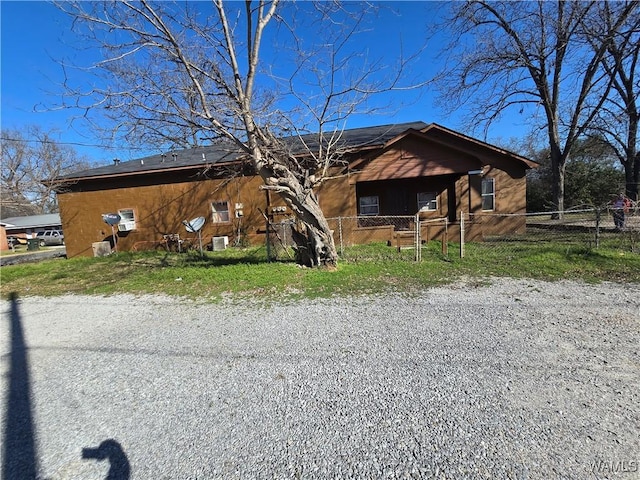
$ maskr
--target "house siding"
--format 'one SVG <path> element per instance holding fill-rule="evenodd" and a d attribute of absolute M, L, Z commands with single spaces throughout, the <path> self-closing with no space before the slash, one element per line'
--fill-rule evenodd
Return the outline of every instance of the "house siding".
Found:
<path fill-rule="evenodd" d="M 476 240 L 501 232 L 507 233 L 524 230 L 524 220 L 517 217 L 497 217 L 491 214 L 524 213 L 526 208 L 526 171 L 529 165 L 498 150 L 494 158 L 488 154 L 493 150 L 463 139 L 459 149 L 454 146 L 455 136 L 449 132 L 429 138 L 429 132 L 404 136 L 387 146 L 362 152 L 362 157 L 352 157 L 349 168 L 334 168 L 329 173 L 330 178 L 316 190 L 319 202 L 326 218 L 358 216 L 358 197 L 369 195 L 379 195 L 380 215 L 415 215 L 418 210 L 417 193 L 438 193 L 437 210 L 420 213 L 424 219 L 448 218 L 450 238 L 455 238 L 460 212 L 475 214 L 466 231 Z M 93 177 L 80 179 L 58 194 L 58 198 L 68 257 L 92 256 L 94 242 L 112 241 L 111 229 L 100 215 L 130 208 L 135 212 L 136 228 L 130 232 L 117 232 L 117 246 L 120 251 L 155 249 L 165 234 L 175 234 L 196 241 L 197 235 L 186 231 L 181 221 L 201 216 L 206 219 L 202 232 L 203 243 L 210 245 L 213 236 L 229 236 L 230 241 L 239 240 L 243 243 L 260 244 L 265 242 L 265 215 L 271 214 L 272 207 L 285 205 L 278 195 L 261 189 L 262 179 L 246 173 L 241 165 L 228 179 L 230 164 L 219 166 L 217 172 L 194 166 L 189 169 L 118 174 L 103 178 Z M 376 241 L 392 241 L 395 230 L 416 228 L 409 225 L 389 225 L 380 220 L 369 224 L 353 222 L 348 236 L 356 243 Z M 486 177 L 495 179 L 495 209 L 490 212 L 482 212 L 481 179 Z M 211 202 L 228 202 L 229 222 L 213 223 Z M 293 217 L 290 211 L 273 216 L 275 222 Z M 236 204 L 243 204 L 242 216 L 237 215 Z M 437 235 L 437 227 L 430 227 L 429 236 Z M 482 175 L 469 173 L 482 169 Z"/>
<path fill-rule="evenodd" d="M 422 177 L 429 177 L 459 173 L 466 173 L 467 171 L 480 168 L 482 165 L 478 159 L 468 154 L 457 151 L 452 148 L 416 138 L 409 137 L 400 141 L 392 148 L 388 148 L 367 164 L 360 173 L 353 177 L 352 182 L 360 182 L 381 180 L 406 179 Z"/>
<path fill-rule="evenodd" d="M 322 184 L 318 189 L 317 194 L 320 206 L 326 218 L 333 218 L 343 216 L 357 216 L 357 202 L 355 185 L 351 183 L 352 174 L 344 173 L 340 170 L 336 169 L 329 173 L 331 179 Z"/>
<path fill-rule="evenodd" d="M 242 177 L 229 179 L 194 180 L 187 182 L 137 186 L 115 189 L 60 193 L 58 198 L 67 246 L 67 257 L 92 256 L 92 242 L 112 240 L 111 228 L 102 219 L 101 214 L 116 212 L 122 209 L 133 209 L 136 216 L 136 228 L 129 232 L 117 232 L 117 248 L 122 251 L 153 249 L 165 234 L 180 234 L 181 238 L 191 238 L 195 241 L 197 234 L 187 233 L 181 221 L 201 216 L 205 217 L 205 224 L 201 232 L 204 241 L 209 242 L 212 236 L 224 236 L 235 237 L 240 231 L 252 244 L 264 237 L 264 218 L 261 212 L 266 212 L 267 206 L 266 192 L 259 188 L 263 181 L 258 177 Z M 230 222 L 216 224 L 212 223 L 211 201 L 229 201 Z M 243 204 L 242 217 L 236 217 L 235 203 Z"/>

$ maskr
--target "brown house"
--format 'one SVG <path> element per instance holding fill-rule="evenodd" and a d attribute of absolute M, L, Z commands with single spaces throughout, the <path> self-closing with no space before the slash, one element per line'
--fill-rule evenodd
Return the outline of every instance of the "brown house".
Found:
<path fill-rule="evenodd" d="M 346 161 L 318 191 L 319 202 L 326 217 L 360 217 L 353 225 L 350 237 L 356 242 L 373 241 L 391 241 L 395 231 L 406 227 L 387 221 L 384 216 L 411 216 L 420 211 L 420 218 L 446 218 L 451 228 L 456 228 L 461 212 L 476 214 L 468 230 L 476 239 L 492 233 L 516 232 L 524 228 L 523 220 L 506 216 L 499 221 L 480 221 L 483 213 L 524 213 L 526 197 L 525 172 L 536 165 L 528 159 L 438 125 L 414 123 L 361 128 L 344 131 L 341 139 Z M 112 241 L 112 229 L 103 220 L 102 214 L 118 213 L 122 219 L 115 227 L 118 251 L 156 248 L 166 235 L 195 236 L 187 233 L 182 221 L 201 216 L 206 219 L 201 235 L 208 245 L 213 237 L 227 237 L 231 243 L 240 240 L 255 244 L 265 243 L 266 217 L 280 221 L 291 216 L 278 197 L 261 189 L 262 180 L 252 172 L 250 164 L 236 151 L 217 145 L 174 152 L 82 171 L 59 178 L 65 180 L 65 186 L 58 191 L 58 199 L 67 248 L 67 257 L 94 255 L 95 242 Z M 312 135 L 305 139 L 308 146 L 314 140 Z"/>

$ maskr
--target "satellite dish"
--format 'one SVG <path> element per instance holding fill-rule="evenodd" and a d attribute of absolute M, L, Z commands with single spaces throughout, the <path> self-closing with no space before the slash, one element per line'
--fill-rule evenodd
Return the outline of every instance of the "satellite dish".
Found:
<path fill-rule="evenodd" d="M 121 221 L 121 217 L 119 214 L 115 213 L 108 213 L 102 215 L 103 221 L 108 224 L 112 226 L 117 224 Z"/>
<path fill-rule="evenodd" d="M 118 213 L 108 213 L 106 214 L 102 214 L 103 221 L 109 225 L 110 225 L 112 232 L 113 243 L 115 251 L 117 252 L 117 241 L 114 226 L 120 223 L 121 217 Z"/>
<path fill-rule="evenodd" d="M 200 251 L 201 255 L 205 255 L 203 253 L 202 240 L 200 231 L 203 226 L 205 222 L 205 217 L 197 217 L 192 219 L 188 222 L 186 220 L 182 222 L 188 232 L 192 233 L 197 231 L 200 247 Z"/>
<path fill-rule="evenodd" d="M 188 232 L 192 233 L 197 232 L 201 231 L 200 230 L 203 226 L 205 222 L 205 218 L 203 217 L 197 217 L 187 222 L 186 220 L 182 222 Z"/>

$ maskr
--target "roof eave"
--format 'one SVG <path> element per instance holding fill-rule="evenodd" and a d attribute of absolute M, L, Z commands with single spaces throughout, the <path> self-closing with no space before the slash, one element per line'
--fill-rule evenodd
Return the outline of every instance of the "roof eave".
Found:
<path fill-rule="evenodd" d="M 42 182 L 48 185 L 76 183 L 81 181 L 90 180 L 100 180 L 154 174 L 162 173 L 161 174 L 179 171 L 192 170 L 199 170 L 204 168 L 208 168 L 216 166 L 226 166 L 243 163 L 243 160 L 235 160 L 230 162 L 210 163 L 205 163 L 176 167 L 142 170 L 126 172 L 100 174 L 96 175 L 76 177 L 65 177 Z"/>

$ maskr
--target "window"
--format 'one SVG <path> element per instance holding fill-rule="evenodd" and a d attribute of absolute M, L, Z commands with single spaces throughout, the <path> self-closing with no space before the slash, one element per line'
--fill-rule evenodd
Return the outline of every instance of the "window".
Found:
<path fill-rule="evenodd" d="M 359 198 L 360 215 L 374 216 L 379 214 L 379 196 L 364 196 Z"/>
<path fill-rule="evenodd" d="M 135 213 L 133 209 L 121 209 L 117 211 L 121 218 L 118 226 L 118 230 L 124 232 L 136 229 L 136 224 Z"/>
<path fill-rule="evenodd" d="M 230 221 L 229 210 L 229 205 L 227 201 L 222 201 L 218 202 L 211 202 L 212 212 L 212 223 L 224 223 Z"/>
<path fill-rule="evenodd" d="M 495 179 L 491 178 L 483 178 L 481 187 L 482 197 L 482 210 L 486 211 L 490 211 L 495 209 Z"/>
<path fill-rule="evenodd" d="M 434 192 L 425 192 L 417 194 L 417 201 L 418 211 L 422 210 L 433 211 L 437 210 L 438 205 L 437 204 L 437 194 Z"/>

